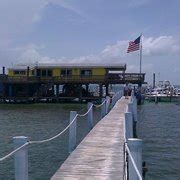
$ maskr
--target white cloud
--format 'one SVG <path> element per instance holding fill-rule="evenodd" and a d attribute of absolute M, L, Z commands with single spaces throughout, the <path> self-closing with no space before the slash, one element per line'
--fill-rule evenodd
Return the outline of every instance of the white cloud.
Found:
<path fill-rule="evenodd" d="M 173 55 L 180 54 L 180 43 L 172 36 L 159 36 L 161 37 L 153 38 L 154 37 L 144 38 L 143 41 L 143 54 L 146 56 L 156 56 Z"/>
<path fill-rule="evenodd" d="M 68 63 L 82 62 L 80 63 L 87 62 L 93 62 L 104 63 L 109 62 L 113 63 L 120 62 L 128 62 L 133 59 L 138 59 L 139 57 L 139 51 L 127 54 L 127 49 L 129 40 L 122 40 L 124 41 L 119 41 L 115 44 L 106 46 L 99 54 L 93 55 L 82 56 L 70 59 L 65 58 L 65 57 L 57 59 L 52 59 L 49 57 L 44 57 L 40 55 L 39 50 L 43 49 L 45 47 L 43 45 L 39 46 L 32 44 L 27 45 L 23 48 L 17 48 L 17 50 L 19 49 L 23 49 L 24 51 L 21 55 L 21 59 L 24 61 L 28 61 L 31 59 L 37 60 L 41 62 L 48 62 L 46 61 L 53 62 L 62 62 L 66 61 Z M 150 37 L 146 38 L 145 36 L 143 39 L 143 56 L 146 57 L 154 57 L 173 55 L 179 55 L 180 51 L 180 44 L 171 36 L 161 36 L 156 38 Z M 152 68 L 152 64 L 147 64 L 146 66 L 147 70 Z M 133 68 L 129 67 L 130 71 Z"/>

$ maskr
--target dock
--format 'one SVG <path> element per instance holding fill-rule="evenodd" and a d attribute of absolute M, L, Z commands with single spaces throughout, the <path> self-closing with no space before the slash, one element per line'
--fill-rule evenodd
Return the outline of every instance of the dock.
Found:
<path fill-rule="evenodd" d="M 61 136 L 65 131 L 69 130 L 69 149 L 70 155 L 64 162 L 57 171 L 51 178 L 51 180 L 57 180 L 61 179 L 68 180 L 91 179 L 93 178 L 98 180 L 107 179 L 117 180 L 115 179 L 135 180 L 133 179 L 143 180 L 144 174 L 142 164 L 142 140 L 134 137 L 134 125 L 136 125 L 137 119 L 137 101 L 133 92 L 129 98 L 122 97 L 122 90 L 112 96 L 112 101 L 110 101 L 110 97 L 107 97 L 101 104 L 97 105 L 90 102 L 87 105 L 88 111 L 83 114 L 79 114 L 75 111 L 70 111 L 70 119 L 69 123 L 64 130 L 53 136 L 45 139 L 31 141 L 25 136 L 15 136 L 13 139 L 15 149 L 0 159 L 1 162 L 14 155 L 14 169 L 15 179 L 20 180 L 28 180 L 28 148 L 33 144 L 40 144 L 49 142 Z M 87 116 L 87 120 L 89 129 L 89 132 L 79 145 L 76 144 L 76 137 L 77 117 L 83 117 Z M 101 120 L 93 128 L 93 108 L 101 108 Z"/>
<path fill-rule="evenodd" d="M 70 155 L 53 176 L 50 180 L 55 180 L 64 179 L 68 180 L 81 179 L 114 179 L 112 180 L 119 179 L 123 179 L 124 177 L 124 120 L 125 116 L 124 115 L 127 110 L 127 105 L 130 101 L 130 99 L 125 99 L 123 96 L 115 105 L 111 111 L 96 125 Z"/>

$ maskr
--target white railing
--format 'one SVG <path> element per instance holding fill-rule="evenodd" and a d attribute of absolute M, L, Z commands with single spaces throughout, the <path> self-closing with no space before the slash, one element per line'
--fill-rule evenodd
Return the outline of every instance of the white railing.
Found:
<path fill-rule="evenodd" d="M 101 108 L 101 118 L 102 118 L 108 113 L 110 109 L 110 105 L 112 102 L 110 103 L 110 99 L 111 98 L 108 97 L 104 98 L 101 104 L 97 105 L 93 104 L 90 101 L 87 106 L 89 110 L 83 114 L 79 114 L 75 111 L 70 111 L 70 121 L 68 125 L 60 132 L 52 137 L 45 139 L 41 140 L 33 141 L 28 140 L 28 138 L 24 136 L 20 136 L 14 137 L 15 150 L 4 156 L 5 157 L 0 158 L 0 162 L 1 162 L 14 155 L 15 155 L 15 179 L 18 180 L 28 180 L 28 158 L 27 146 L 33 144 L 39 144 L 48 142 L 53 140 L 59 137 L 63 134 L 69 129 L 69 152 L 71 152 L 75 149 L 76 145 L 76 130 L 77 118 L 80 117 L 85 117 L 87 114 L 87 118 L 89 129 L 90 131 L 93 127 L 93 107 L 97 108 Z M 122 94 L 122 92 L 118 92 L 113 96 L 112 100 L 114 99 L 113 105 L 111 106 L 112 108 L 117 101 L 117 100 L 121 98 Z"/>

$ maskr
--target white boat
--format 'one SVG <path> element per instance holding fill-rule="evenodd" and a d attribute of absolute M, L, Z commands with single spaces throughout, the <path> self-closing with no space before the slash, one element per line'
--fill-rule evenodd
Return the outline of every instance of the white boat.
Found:
<path fill-rule="evenodd" d="M 145 95 L 145 99 L 151 100 L 154 101 L 171 101 L 169 102 L 173 101 L 175 102 L 180 101 L 180 89 L 176 88 L 175 87 L 171 85 L 169 81 L 165 80 L 166 81 L 162 81 L 158 82 L 157 86 L 154 88 L 150 88 L 152 87 L 147 88 Z"/>

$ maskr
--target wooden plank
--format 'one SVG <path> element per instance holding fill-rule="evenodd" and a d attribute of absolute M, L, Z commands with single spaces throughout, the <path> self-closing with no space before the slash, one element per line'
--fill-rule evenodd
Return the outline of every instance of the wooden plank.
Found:
<path fill-rule="evenodd" d="M 124 113 L 126 110 L 129 99 L 121 98 L 116 104 L 112 110 L 96 125 L 84 139 L 70 155 L 57 171 L 51 179 L 52 180 L 56 180 L 63 179 L 61 180 L 92 179 L 112 179 L 114 180 L 119 179 L 123 179 L 124 161 L 124 123 L 123 125 L 124 119 Z"/>

